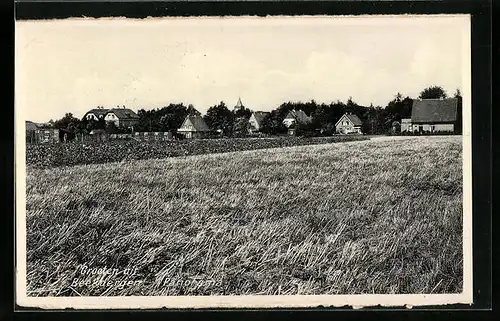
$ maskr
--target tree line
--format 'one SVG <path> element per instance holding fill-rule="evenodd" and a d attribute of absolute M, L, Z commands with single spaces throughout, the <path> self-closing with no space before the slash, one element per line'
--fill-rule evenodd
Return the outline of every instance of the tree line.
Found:
<path fill-rule="evenodd" d="M 338 101 L 329 104 L 318 103 L 314 100 L 306 102 L 285 102 L 267 114 L 262 123 L 261 132 L 272 135 L 286 133 L 287 129 L 282 122 L 289 112 L 294 109 L 303 111 L 311 117 L 311 123 L 299 126 L 299 131 L 319 133 L 326 135 L 333 134 L 335 130 L 335 123 L 343 114 L 348 113 L 356 114 L 363 122 L 362 132 L 366 134 L 385 134 L 392 130 L 394 121 L 399 121 L 403 118 L 410 118 L 413 99 L 398 92 L 391 101 L 385 107 L 377 106 L 362 106 L 356 103 L 350 96 L 346 103 Z M 181 102 L 159 108 L 148 110 L 138 109 L 139 122 L 134 126 L 133 131 L 164 132 L 170 131 L 174 133 L 179 129 L 188 115 L 202 115 L 192 104 L 186 106 Z M 235 110 L 230 110 L 222 100 L 209 108 L 203 118 L 211 130 L 225 136 L 244 136 L 248 133 L 249 119 L 253 111 L 245 107 Z M 77 132 L 88 132 L 94 129 L 103 129 L 110 133 L 124 133 L 131 132 L 130 128 L 116 127 L 113 122 L 107 123 L 103 120 L 95 121 L 75 118 L 71 113 L 67 113 L 64 117 L 53 122 L 55 128 L 62 128 Z M 446 92 L 441 86 L 431 86 L 420 92 L 419 99 L 436 99 L 449 97 Z M 461 94 L 458 88 L 454 95 L 461 102 Z"/>

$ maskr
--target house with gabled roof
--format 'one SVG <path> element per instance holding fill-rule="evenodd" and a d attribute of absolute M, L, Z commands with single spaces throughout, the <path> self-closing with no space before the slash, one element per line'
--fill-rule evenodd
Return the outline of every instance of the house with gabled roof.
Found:
<path fill-rule="evenodd" d="M 133 127 L 139 123 L 139 116 L 135 112 L 130 109 L 124 107 L 122 108 L 114 108 L 107 111 L 104 118 L 106 122 L 112 122 L 118 127 Z"/>
<path fill-rule="evenodd" d="M 292 126 L 300 124 L 304 125 L 309 124 L 312 122 L 312 118 L 308 116 L 305 112 L 301 110 L 296 110 L 294 109 L 289 111 L 287 115 L 283 120 L 283 124 L 288 128 L 292 127 Z"/>
<path fill-rule="evenodd" d="M 417 99 L 413 100 L 411 116 L 411 127 L 414 132 L 454 132 L 459 124 L 458 125 L 459 117 L 459 109 L 458 111 L 459 104 L 457 98 L 450 98 L 446 99 Z"/>
<path fill-rule="evenodd" d="M 98 108 L 95 108 L 90 110 L 85 114 L 83 118 L 89 120 L 93 120 L 98 121 L 99 119 L 103 119 L 106 115 L 108 113 L 109 109 L 98 106 Z"/>
<path fill-rule="evenodd" d="M 357 115 L 350 113 L 345 113 L 337 122 L 335 125 L 336 131 L 337 133 L 344 134 L 359 134 L 363 133 L 361 128 L 363 124 L 359 117 Z"/>
<path fill-rule="evenodd" d="M 190 139 L 191 138 L 202 138 L 206 137 L 210 130 L 208 126 L 204 120 L 200 115 L 188 115 L 181 126 L 177 131 L 178 133 L 182 134 L 186 138 Z"/>
<path fill-rule="evenodd" d="M 264 119 L 270 114 L 270 112 L 256 111 L 257 112 L 253 112 L 249 119 L 250 128 L 249 129 L 250 132 L 259 132 L 262 128 Z"/>

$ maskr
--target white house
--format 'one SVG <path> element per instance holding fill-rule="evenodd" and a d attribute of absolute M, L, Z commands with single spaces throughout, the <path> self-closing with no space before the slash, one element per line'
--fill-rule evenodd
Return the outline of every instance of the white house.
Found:
<path fill-rule="evenodd" d="M 362 122 L 357 115 L 350 113 L 345 113 L 337 122 L 335 125 L 336 129 L 336 132 L 342 134 L 355 134 L 353 133 L 361 134 L 362 132 L 361 128 L 362 126 Z"/>
<path fill-rule="evenodd" d="M 291 110 L 283 120 L 283 124 L 288 128 L 289 128 L 294 125 L 299 124 L 308 124 L 312 122 L 312 121 L 311 117 L 307 116 L 307 115 L 304 111 L 300 110 Z"/>
<path fill-rule="evenodd" d="M 263 123 L 264 118 L 271 113 L 267 112 L 257 111 L 252 113 L 251 117 L 249 119 L 250 128 L 249 129 L 250 132 L 257 132 L 261 130 Z"/>
<path fill-rule="evenodd" d="M 201 116 L 197 115 L 188 115 L 185 119 L 181 127 L 177 131 L 182 134 L 183 134 L 185 138 L 204 138 L 210 130 L 209 128 Z"/>
<path fill-rule="evenodd" d="M 139 121 L 139 117 L 136 113 L 129 109 L 125 108 L 115 108 L 111 109 L 106 113 L 104 118 L 106 122 L 112 122 L 118 127 L 120 126 L 125 127 L 129 127 L 137 125 Z"/>

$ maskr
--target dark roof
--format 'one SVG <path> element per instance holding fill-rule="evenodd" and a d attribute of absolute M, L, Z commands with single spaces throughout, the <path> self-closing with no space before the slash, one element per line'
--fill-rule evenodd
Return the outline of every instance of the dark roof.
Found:
<path fill-rule="evenodd" d="M 181 127 L 178 131 L 184 131 L 185 130 L 181 130 L 185 125 L 189 120 L 194 127 L 194 131 L 199 131 L 201 132 L 210 130 L 203 118 L 199 115 L 190 115 L 188 116 L 187 116 Z"/>
<path fill-rule="evenodd" d="M 457 114 L 458 98 L 451 98 L 449 99 L 434 99 L 414 100 L 413 103 L 412 110 L 411 119 L 413 123 L 434 123 L 455 122 L 457 119 Z"/>
<path fill-rule="evenodd" d="M 34 131 L 38 129 L 38 126 L 34 123 L 30 121 L 26 121 L 25 127 L 26 129 L 26 131 Z"/>
<path fill-rule="evenodd" d="M 346 114 L 345 116 L 352 122 L 354 126 L 362 126 L 362 122 L 359 117 L 355 114 Z"/>
<path fill-rule="evenodd" d="M 119 119 L 138 119 L 139 117 L 137 114 L 130 109 L 124 108 L 115 108 L 109 110 L 108 113 L 112 113 L 116 115 L 118 118 Z"/>
<path fill-rule="evenodd" d="M 335 126 L 337 126 L 341 120 L 345 117 L 355 126 L 362 126 L 362 122 L 357 115 L 349 113 L 345 113 L 336 123 Z"/>
<path fill-rule="evenodd" d="M 257 111 L 253 113 L 255 119 L 259 125 L 260 125 L 263 120 L 266 116 L 267 115 L 271 113 L 269 112 L 267 112 Z"/>
<path fill-rule="evenodd" d="M 106 109 L 96 108 L 88 111 L 85 115 L 92 113 L 96 115 L 97 117 L 101 116 L 105 116 L 109 110 L 110 109 Z"/>
<path fill-rule="evenodd" d="M 290 110 L 286 117 L 284 118 L 287 119 L 293 118 L 299 123 L 308 123 L 312 121 L 311 119 L 304 111 L 300 110 Z"/>

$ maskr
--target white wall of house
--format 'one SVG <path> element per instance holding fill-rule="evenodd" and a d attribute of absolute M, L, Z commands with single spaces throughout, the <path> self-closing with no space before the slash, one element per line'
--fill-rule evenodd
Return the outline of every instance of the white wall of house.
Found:
<path fill-rule="evenodd" d="M 195 131 L 195 129 L 192 123 L 189 119 L 187 119 L 178 130 L 178 132 L 188 132 Z"/>
<path fill-rule="evenodd" d="M 108 122 L 114 122 L 117 127 L 118 127 L 120 122 L 118 117 L 113 113 L 107 113 L 105 117 L 105 121 Z"/>
<path fill-rule="evenodd" d="M 343 116 L 342 116 L 340 120 L 337 122 L 336 126 L 336 130 L 338 133 L 342 133 L 346 134 L 351 133 L 361 133 L 361 127 L 359 126 L 354 126 L 354 124 L 347 117 Z"/>
<path fill-rule="evenodd" d="M 449 132 L 447 131 L 453 132 L 454 130 L 454 124 L 413 124 L 413 131 L 418 131 L 421 129 L 422 131 L 435 132 Z"/>
<path fill-rule="evenodd" d="M 294 124 L 296 120 L 293 118 L 286 118 L 283 120 L 283 124 L 287 127 L 289 127 Z"/>
<path fill-rule="evenodd" d="M 341 123 L 336 126 L 336 131 L 340 133 L 346 133 L 344 134 L 353 133 L 361 133 L 361 127 L 357 126 L 353 126 L 352 124 L 344 125 Z"/>
<path fill-rule="evenodd" d="M 98 117 L 93 113 L 89 113 L 86 115 L 86 119 L 88 120 L 95 119 L 93 120 L 98 121 Z"/>
<path fill-rule="evenodd" d="M 256 119 L 255 118 L 254 114 L 252 114 L 249 120 L 250 127 L 250 131 L 259 131 L 259 125 Z"/>

